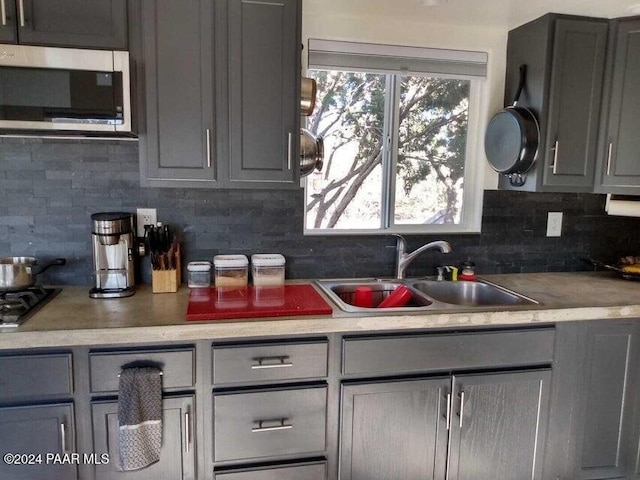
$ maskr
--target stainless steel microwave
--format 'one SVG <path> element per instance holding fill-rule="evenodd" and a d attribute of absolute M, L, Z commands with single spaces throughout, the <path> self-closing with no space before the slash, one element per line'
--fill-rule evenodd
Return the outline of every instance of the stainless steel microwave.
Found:
<path fill-rule="evenodd" d="M 129 52 L 11 45 L 0 45 L 0 129 L 93 132 L 131 132 L 131 110 L 129 60 Z"/>

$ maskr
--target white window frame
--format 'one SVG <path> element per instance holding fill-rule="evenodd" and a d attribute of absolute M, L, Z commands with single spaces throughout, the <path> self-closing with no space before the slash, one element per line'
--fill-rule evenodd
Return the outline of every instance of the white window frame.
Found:
<path fill-rule="evenodd" d="M 372 71 L 365 68 L 358 68 L 317 66 L 310 64 L 307 70 L 327 70 L 375 73 L 386 73 L 392 76 L 392 80 L 387 86 L 391 91 L 387 93 L 387 103 L 385 107 L 385 130 L 393 127 L 389 138 L 385 139 L 384 146 L 391 145 L 391 149 L 384 147 L 382 164 L 383 172 L 381 226 L 375 229 L 307 228 L 307 193 L 309 177 L 304 178 L 304 235 L 313 236 L 378 235 L 395 234 L 463 234 L 480 233 L 482 216 L 483 191 L 481 137 L 480 133 L 481 119 L 481 95 L 486 82 L 484 77 L 478 76 L 437 74 L 426 72 L 419 72 L 407 70 L 382 72 L 378 70 Z M 397 78 L 404 75 L 427 76 L 434 78 L 464 79 L 470 81 L 468 121 L 464 173 L 464 182 L 461 218 L 459 224 L 428 224 L 394 225 L 394 212 L 395 204 L 393 196 L 396 185 L 395 167 L 397 162 L 399 127 L 398 97 L 400 92 L 400 83 Z M 394 55 L 406 49 L 407 53 L 415 53 L 416 47 L 399 47 L 379 46 L 393 49 Z M 369 44 L 363 44 L 368 51 L 373 47 Z M 440 55 L 447 51 L 437 50 Z M 423 49 L 429 54 L 432 49 Z M 343 42 L 333 42 L 339 44 Z"/>

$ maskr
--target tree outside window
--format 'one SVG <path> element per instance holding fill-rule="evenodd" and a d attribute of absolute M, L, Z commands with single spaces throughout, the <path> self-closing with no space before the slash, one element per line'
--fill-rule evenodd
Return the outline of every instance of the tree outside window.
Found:
<path fill-rule="evenodd" d="M 460 223 L 462 213 L 471 81 L 464 79 L 441 78 L 423 75 L 400 75 L 342 71 L 310 70 L 310 74 L 318 83 L 317 106 L 307 125 L 308 130 L 325 138 L 325 166 L 322 172 L 309 177 L 306 194 L 306 228 L 328 230 L 386 230 L 401 226 L 416 226 L 417 232 L 427 225 Z"/>

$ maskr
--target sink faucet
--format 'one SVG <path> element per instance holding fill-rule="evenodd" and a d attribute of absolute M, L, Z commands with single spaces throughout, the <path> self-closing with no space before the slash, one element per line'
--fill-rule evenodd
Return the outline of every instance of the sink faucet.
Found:
<path fill-rule="evenodd" d="M 397 237 L 396 250 L 396 266 L 395 275 L 397 279 L 401 279 L 405 278 L 405 271 L 409 264 L 418 256 L 424 252 L 430 250 L 437 249 L 446 254 L 452 251 L 451 245 L 445 241 L 437 241 L 431 242 L 420 247 L 411 253 L 406 253 L 407 247 L 406 240 L 401 235 L 393 234 Z"/>

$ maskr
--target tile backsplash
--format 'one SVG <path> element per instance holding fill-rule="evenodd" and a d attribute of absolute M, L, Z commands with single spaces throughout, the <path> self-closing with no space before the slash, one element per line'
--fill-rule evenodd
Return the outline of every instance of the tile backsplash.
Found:
<path fill-rule="evenodd" d="M 92 265 L 90 237 L 90 214 L 101 211 L 134 211 L 138 207 L 156 208 L 160 220 L 182 232 L 184 261 L 210 259 L 217 253 L 282 253 L 287 259 L 287 277 L 294 278 L 389 276 L 393 274 L 395 238 L 388 236 L 304 236 L 302 232 L 303 216 L 303 191 L 267 191 L 140 188 L 139 183 L 137 143 L 128 141 L 5 139 L 0 140 L 0 256 L 31 255 L 45 260 L 60 257 L 68 258 L 68 266 L 49 270 L 43 276 L 42 283 L 69 284 L 90 284 Z M 589 194 L 543 194 L 501 191 L 485 191 L 481 235 L 408 236 L 409 250 L 435 239 L 449 240 L 454 251 L 446 256 L 430 251 L 416 260 L 408 270 L 408 276 L 433 274 L 435 266 L 444 263 L 457 265 L 468 258 L 475 262 L 479 273 L 498 273 L 589 270 L 580 257 L 591 257 L 609 261 L 628 254 L 640 255 L 640 219 L 607 216 L 604 212 L 605 196 Z M 547 211 L 564 212 L 562 238 L 546 238 Z M 141 262 L 141 281 L 149 282 L 148 259 Z"/>

